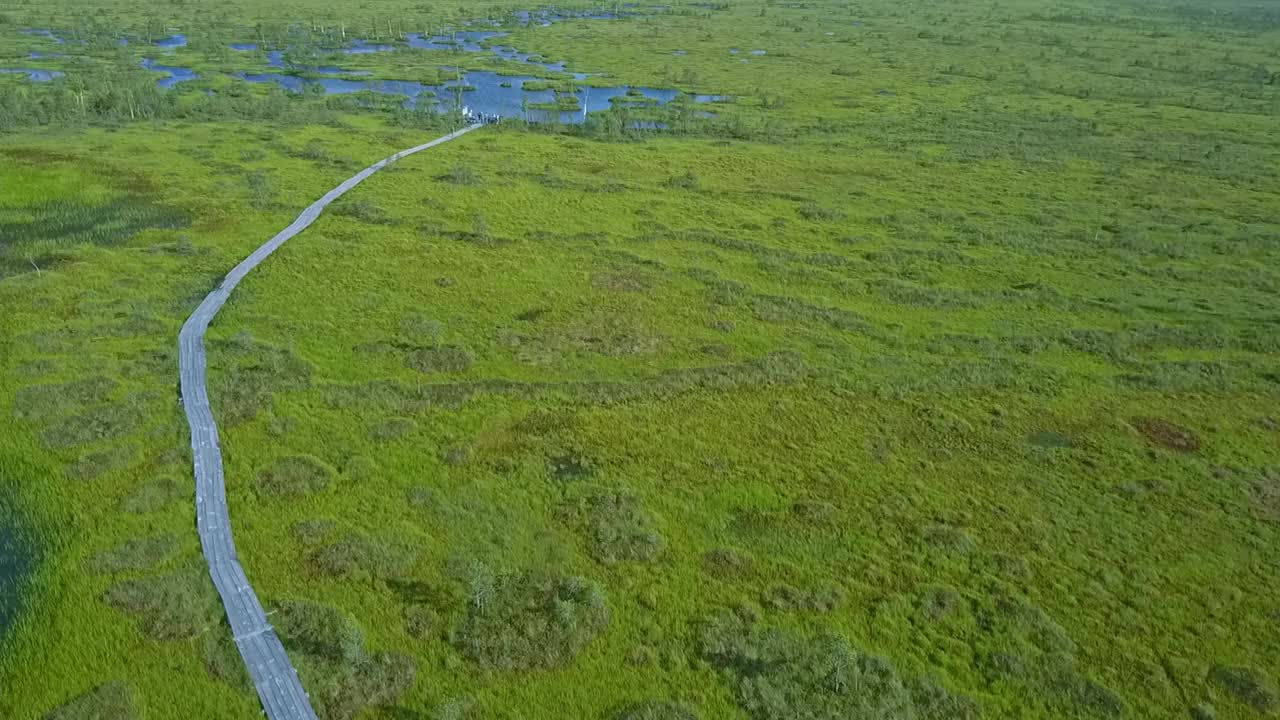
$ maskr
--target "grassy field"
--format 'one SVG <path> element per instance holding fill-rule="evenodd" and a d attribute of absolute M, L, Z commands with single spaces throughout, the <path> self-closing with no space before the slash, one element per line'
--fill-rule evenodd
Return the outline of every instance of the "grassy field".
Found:
<path fill-rule="evenodd" d="M 1280 16 L 1266 4 L 1004 3 L 948 5 L 877 2 L 684 5 L 636 17 L 516 28 L 502 41 L 619 82 L 727 96 L 703 119 L 682 102 L 651 111 L 671 132 L 634 131 L 624 110 L 575 128 L 501 124 L 403 161 L 367 181 L 244 281 L 209 331 L 210 389 L 221 432 L 238 553 L 323 718 L 750 718 L 1262 718 L 1280 713 L 1280 410 L 1280 176 Z M 449 125 L 385 104 L 245 88 L 218 74 L 252 62 L 215 49 L 286 25 L 372 27 L 390 16 L 417 28 L 506 13 L 500 7 L 114 4 L 97 20 L 103 37 L 187 31 L 191 44 L 166 59 L 205 76 L 168 94 L 143 95 L 155 76 L 126 74 L 148 50 L 86 46 L 78 58 L 24 59 L 50 42 L 19 28 L 73 28 L 97 8 L 62 1 L 46 12 L 0 12 L 0 64 L 131 78 L 78 111 L 70 87 L 0 76 L 0 512 L 0 622 L 14 614 L 0 656 L 0 717 L 249 718 L 259 711 L 199 556 L 174 350 L 180 323 L 226 271 L 342 178 Z M 503 69 L 480 56 L 400 51 L 343 59 L 382 78 L 418 79 L 444 65 Z"/>

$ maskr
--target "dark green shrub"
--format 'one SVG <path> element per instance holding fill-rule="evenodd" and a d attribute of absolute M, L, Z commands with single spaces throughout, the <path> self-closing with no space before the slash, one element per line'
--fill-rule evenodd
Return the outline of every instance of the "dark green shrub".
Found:
<path fill-rule="evenodd" d="M 417 551 L 395 539 L 384 539 L 352 534 L 323 548 L 313 556 L 313 565 L 321 572 L 328 575 L 352 577 L 367 577 L 385 579 L 403 577 L 411 571 L 417 559 Z"/>
<path fill-rule="evenodd" d="M 61 706 L 45 714 L 42 720 L 136 720 L 139 715 L 134 703 L 132 687 L 120 681 L 109 681 L 89 692 L 80 695 Z"/>
<path fill-rule="evenodd" d="M 134 448 L 126 445 L 105 450 L 89 452 L 81 455 L 79 459 L 67 467 L 66 474 L 72 479 L 86 481 L 94 479 L 104 474 L 126 467 L 132 462 L 134 455 Z"/>
<path fill-rule="evenodd" d="M 463 165 L 456 165 L 447 172 L 437 177 L 439 181 L 461 186 L 475 185 L 480 183 L 480 178 L 470 167 Z"/>
<path fill-rule="evenodd" d="M 244 692 L 253 692 L 253 686 L 243 659 L 233 638 L 233 631 L 224 619 L 218 625 L 201 634 L 203 662 L 208 673 L 214 678 Z"/>
<path fill-rule="evenodd" d="M 179 539 L 174 534 L 162 534 L 127 542 L 116 548 L 98 553 L 87 562 L 91 570 L 98 573 L 114 573 L 149 569 L 172 557 L 180 547 Z"/>
<path fill-rule="evenodd" d="M 939 720 L 967 720 L 979 717 L 979 708 L 972 700 L 952 693 L 930 682 L 905 682 L 887 660 L 858 652 L 838 635 L 807 637 L 776 628 L 759 628 L 730 613 L 719 613 L 703 624 L 698 634 L 703 657 L 732 681 L 738 703 L 754 720 L 868 720 L 929 718 Z"/>
<path fill-rule="evenodd" d="M 337 528 L 336 521 L 324 518 L 301 520 L 292 525 L 291 531 L 295 539 L 303 545 L 314 545 L 328 538 Z"/>
<path fill-rule="evenodd" d="M 924 529 L 923 540 L 927 547 L 948 554 L 964 554 L 973 550 L 975 546 L 974 541 L 963 529 L 945 525 L 932 525 Z"/>
<path fill-rule="evenodd" d="M 147 406 L 156 398 L 152 394 L 132 393 L 118 401 L 92 408 L 57 422 L 44 429 L 40 436 L 46 446 L 56 449 L 66 448 L 78 445 L 114 440 L 133 433 L 140 429 L 147 418 L 154 414 L 154 409 Z"/>
<path fill-rule="evenodd" d="M 172 478 L 162 478 L 142 483 L 122 499 L 120 509 L 124 512 L 138 514 L 154 512 L 178 501 L 194 497 L 194 480 L 184 483 Z"/>
<path fill-rule="evenodd" d="M 291 600 L 280 603 L 272 617 L 272 623 L 279 637 L 287 648 L 336 662 L 353 663 L 364 658 L 363 633 L 353 618 L 336 608 L 305 600 Z"/>
<path fill-rule="evenodd" d="M 328 680 L 320 685 L 321 689 L 313 695 L 318 716 L 324 720 L 352 720 L 357 717 L 367 708 L 393 705 L 402 696 L 411 689 L 416 678 L 417 664 L 412 657 L 398 653 L 380 652 L 365 657 L 347 667 L 331 667 L 328 672 Z"/>
<path fill-rule="evenodd" d="M 812 202 L 808 202 L 798 207 L 798 212 L 805 220 L 827 222 L 843 220 L 847 216 L 844 212 L 836 209 L 826 208 Z"/>
<path fill-rule="evenodd" d="M 40 385 L 24 388 L 18 392 L 14 402 L 14 417 L 20 420 L 33 421 L 47 420 L 68 414 L 85 407 L 105 403 L 117 386 L 116 381 L 104 376 L 96 376 L 60 384 Z"/>
<path fill-rule="evenodd" d="M 724 579 L 741 579 L 751 576 L 754 572 L 754 559 L 749 555 L 737 549 L 724 547 L 711 550 L 703 556 L 703 564 L 707 572 L 716 577 Z"/>
<path fill-rule="evenodd" d="M 155 640 L 170 640 L 193 638 L 205 629 L 220 612 L 216 595 L 204 565 L 195 565 L 168 574 L 120 582 L 107 589 L 104 598 L 107 604 L 134 617 L 144 635 Z"/>
<path fill-rule="evenodd" d="M 648 700 L 628 706 L 615 715 L 614 720 L 698 720 L 698 715 L 685 706 L 674 702 L 653 700 Z"/>
<path fill-rule="evenodd" d="M 649 561 L 654 559 L 662 549 L 662 538 L 651 526 L 651 521 L 639 498 L 627 493 L 612 491 L 599 491 L 571 501 L 562 513 L 568 523 L 576 528 L 585 538 L 588 551 L 599 563 L 612 564 L 622 561 Z"/>
<path fill-rule="evenodd" d="M 672 189 L 697 190 L 700 186 L 700 181 L 697 175 L 690 171 L 686 171 L 684 174 L 670 177 L 662 183 L 664 187 Z"/>
<path fill-rule="evenodd" d="M 474 354 L 467 348 L 459 346 L 444 346 L 436 348 L 421 348 L 411 353 L 407 360 L 408 366 L 422 373 L 454 373 L 463 372 L 470 368 L 475 360 Z"/>
<path fill-rule="evenodd" d="M 786 584 L 781 584 L 773 587 L 764 593 L 761 600 L 763 606 L 776 611 L 805 611 L 830 612 L 837 608 L 844 600 L 844 591 L 837 587 L 826 587 L 806 589 L 799 589 Z"/>
<path fill-rule="evenodd" d="M 282 457 L 274 465 L 259 472 L 256 479 L 256 488 L 263 494 L 280 497 L 293 497 L 323 491 L 330 485 L 335 474 L 333 469 L 315 457 L 308 455 Z"/>
<path fill-rule="evenodd" d="M 462 654 L 486 669 L 514 671 L 560 667 L 567 664 L 609 624 L 610 616 L 603 592 L 599 586 L 582 578 L 552 578 L 529 572 L 492 576 L 482 567 L 473 572 L 467 614 L 455 635 L 455 643 Z"/>
<path fill-rule="evenodd" d="M 392 418 L 375 424 L 369 433 L 371 439 L 381 442 L 387 442 L 399 439 L 412 432 L 416 429 L 416 424 L 411 418 Z"/>
<path fill-rule="evenodd" d="M 254 418 L 262 410 L 270 407 L 273 393 L 305 389 L 311 386 L 312 366 L 290 350 L 277 348 L 256 342 L 244 332 L 234 339 L 210 341 L 211 354 L 222 354 L 223 357 L 211 358 L 211 375 L 209 385 L 213 410 L 220 425 L 235 425 Z"/>
<path fill-rule="evenodd" d="M 1236 699 L 1261 713 L 1272 714 L 1280 709 L 1280 695 L 1275 686 L 1260 672 L 1250 667 L 1214 665 L 1209 672 L 1209 680 L 1226 690 Z"/>

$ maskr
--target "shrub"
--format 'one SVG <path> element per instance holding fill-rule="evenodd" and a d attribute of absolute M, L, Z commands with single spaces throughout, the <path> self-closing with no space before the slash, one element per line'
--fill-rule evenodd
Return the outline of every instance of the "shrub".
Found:
<path fill-rule="evenodd" d="M 929 547 L 950 554 L 963 554 L 972 551 L 975 546 L 974 541 L 963 529 L 945 525 L 932 525 L 925 528 L 923 535 L 924 543 Z"/>
<path fill-rule="evenodd" d="M 18 392 L 14 402 L 14 415 L 16 419 L 28 421 L 40 421 L 66 415 L 84 407 L 105 403 L 117 386 L 116 381 L 104 376 L 96 376 L 84 379 L 60 384 L 40 385 L 24 388 Z"/>
<path fill-rule="evenodd" d="M 45 714 L 42 720 L 135 720 L 140 716 L 134 704 L 133 692 L 130 686 L 120 681 L 109 681 L 88 692 L 78 696 L 61 706 Z"/>
<path fill-rule="evenodd" d="M 761 601 L 765 607 L 780 611 L 806 611 L 829 612 L 837 608 L 844 600 L 844 592 L 839 587 L 825 587 L 801 590 L 786 584 L 781 584 L 773 587 L 763 594 Z"/>
<path fill-rule="evenodd" d="M 114 573 L 149 569 L 172 557 L 179 550 L 179 539 L 174 534 L 162 534 L 127 542 L 114 549 L 97 553 L 89 561 L 89 566 L 94 573 Z"/>
<path fill-rule="evenodd" d="M 650 527 L 651 521 L 640 500 L 633 495 L 614 491 L 600 491 L 578 499 L 562 510 L 567 522 L 577 528 L 585 537 L 588 551 L 599 563 L 612 564 L 622 561 L 649 561 L 655 559 L 662 547 L 662 537 Z"/>
<path fill-rule="evenodd" d="M 122 499 L 120 509 L 124 512 L 138 514 L 155 512 L 181 500 L 194 496 L 193 483 L 182 483 L 173 478 L 162 478 L 142 483 Z"/>
<path fill-rule="evenodd" d="M 980 708 L 970 699 L 949 692 L 936 684 L 904 681 L 888 661 L 858 652 L 839 636 L 827 634 L 811 638 L 775 628 L 761 629 L 730 613 L 719 613 L 703 624 L 698 633 L 703 657 L 733 682 L 737 701 L 754 720 L 848 719 L 913 718 L 921 717 L 954 720 L 978 718 Z"/>
<path fill-rule="evenodd" d="M 306 600 L 293 600 L 282 603 L 273 615 L 273 624 L 285 647 L 299 658 L 300 671 L 306 678 L 306 686 L 314 689 L 311 695 L 318 716 L 324 720 L 352 720 L 369 707 L 393 704 L 411 688 L 416 677 L 416 662 L 410 657 L 396 653 L 365 653 L 362 628 L 347 614 L 335 608 Z"/>
<path fill-rule="evenodd" d="M 312 367 L 292 351 L 257 343 L 244 334 L 238 338 L 210 342 L 212 349 L 230 356 L 228 362 L 210 361 L 214 371 L 210 384 L 211 401 L 219 423 L 231 426 L 254 418 L 261 410 L 270 406 L 273 393 L 306 389 L 311 385 Z"/>
<path fill-rule="evenodd" d="M 1235 698 L 1260 713 L 1272 714 L 1280 709 L 1280 693 L 1272 683 L 1260 672 L 1250 667 L 1215 665 L 1210 669 L 1209 680 L 1226 690 Z"/>
<path fill-rule="evenodd" d="M 134 449 L 129 446 L 119 446 L 111 449 L 91 452 L 81 455 L 79 459 L 67 467 L 66 474 L 72 479 L 86 481 L 94 479 L 106 473 L 128 466 L 133 459 Z"/>
<path fill-rule="evenodd" d="M 347 668 L 334 668 L 328 674 L 330 679 L 321 685 L 321 690 L 315 694 L 317 714 L 324 720 L 351 720 L 361 714 L 366 708 L 392 705 L 412 687 L 416 678 L 417 664 L 412 657 L 398 653 L 381 652 L 365 657 Z"/>
<path fill-rule="evenodd" d="M 609 624 L 610 615 L 600 586 L 581 578 L 552 578 L 529 572 L 492 577 L 481 567 L 473 575 L 467 614 L 455 635 L 455 643 L 462 654 L 486 669 L 513 671 L 560 667 L 567 664 Z"/>
<path fill-rule="evenodd" d="M 439 617 L 435 611 L 427 606 L 419 604 L 406 606 L 403 614 L 406 632 L 412 637 L 418 639 L 426 639 L 439 626 Z"/>
<path fill-rule="evenodd" d="M 393 441 L 411 433 L 416 429 L 416 424 L 411 418 L 390 418 L 375 425 L 369 432 L 370 438 L 376 441 L 383 442 Z"/>
<path fill-rule="evenodd" d="M 418 314 L 404 317 L 400 323 L 400 333 L 409 343 L 436 347 L 440 345 L 444 332 L 444 325 L 440 321 L 428 318 Z"/>
<path fill-rule="evenodd" d="M 357 455 L 349 458 L 344 464 L 342 470 L 343 475 L 349 479 L 358 481 L 372 479 L 378 470 L 377 463 L 372 459 L 365 456 Z"/>
<path fill-rule="evenodd" d="M 291 531 L 296 540 L 305 545 L 313 545 L 326 539 L 337 527 L 337 523 L 333 519 L 319 519 L 301 520 L 293 524 Z"/>
<path fill-rule="evenodd" d="M 233 640 L 233 631 L 224 619 L 219 625 L 201 634 L 203 660 L 206 669 L 212 677 L 244 692 L 252 692 L 253 688 L 252 682 L 238 648 Z"/>
<path fill-rule="evenodd" d="M 724 547 L 711 550 L 703 556 L 703 565 L 711 575 L 724 579 L 740 579 L 748 577 L 754 573 L 754 559 L 749 555 L 737 549 Z"/>
<path fill-rule="evenodd" d="M 472 169 L 464 165 L 456 165 L 445 173 L 436 177 L 439 181 L 461 186 L 467 186 L 479 184 L 480 178 Z"/>
<path fill-rule="evenodd" d="M 363 642 L 363 633 L 353 618 L 336 608 L 305 600 L 289 600 L 281 603 L 272 617 L 272 623 L 282 642 L 288 648 L 336 662 L 353 663 L 364 657 Z"/>
<path fill-rule="evenodd" d="M 696 190 L 700 188 L 700 181 L 697 175 L 690 171 L 686 171 L 684 174 L 671 177 L 662 183 L 664 187 L 673 189 Z"/>
<path fill-rule="evenodd" d="M 694 712 L 683 705 L 667 701 L 647 700 L 626 707 L 615 716 L 615 720 L 698 720 L 698 716 Z"/>
<path fill-rule="evenodd" d="M 394 540 L 386 540 L 352 534 L 321 549 L 312 560 L 318 570 L 328 575 L 352 577 L 368 577 L 384 579 L 402 577 L 410 572 L 417 559 L 417 553 L 411 548 Z"/>
<path fill-rule="evenodd" d="M 194 637 L 209 625 L 218 612 L 217 598 L 204 566 L 197 565 L 162 575 L 120 582 L 107 589 L 104 598 L 107 604 L 134 617 L 144 635 L 155 640 L 174 640 Z"/>
<path fill-rule="evenodd" d="M 260 493 L 280 497 L 294 497 L 325 490 L 331 484 L 334 474 L 333 469 L 313 456 L 307 455 L 281 457 L 274 465 L 259 472 L 256 479 L 256 486 Z"/>
<path fill-rule="evenodd" d="M 1161 447 L 1179 452 L 1191 453 L 1199 450 L 1201 445 L 1199 437 L 1191 430 L 1161 418 L 1151 417 L 1137 417 L 1130 421 L 1133 427 L 1151 443 Z"/>
<path fill-rule="evenodd" d="M 812 221 L 836 221 L 843 220 L 846 216 L 844 212 L 835 209 L 825 208 L 809 201 L 798 208 L 798 213 L 805 219 Z"/>
<path fill-rule="evenodd" d="M 41 439 L 47 447 L 55 449 L 67 448 L 72 446 L 118 439 L 137 431 L 153 411 L 146 406 L 154 396 L 138 393 L 133 393 L 116 402 L 92 408 L 62 420 L 44 429 L 41 434 Z"/>
<path fill-rule="evenodd" d="M 422 348 L 411 353 L 407 361 L 408 366 L 422 373 L 454 373 L 463 372 L 470 368 L 475 359 L 473 353 L 467 348 L 459 346 L 444 346 L 436 348 Z"/>
<path fill-rule="evenodd" d="M 366 223 L 383 225 L 394 224 L 394 219 L 389 216 L 385 209 L 367 200 L 344 202 L 333 209 L 336 215 L 353 218 Z"/>

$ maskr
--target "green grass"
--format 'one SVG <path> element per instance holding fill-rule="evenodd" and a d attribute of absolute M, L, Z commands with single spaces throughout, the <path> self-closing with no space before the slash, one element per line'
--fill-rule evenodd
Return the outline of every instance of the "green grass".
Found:
<path fill-rule="evenodd" d="M 246 279 L 210 329 L 210 392 L 220 426 L 237 552 L 324 718 L 922 718 L 1265 717 L 1277 710 L 1280 574 L 1265 559 L 1280 539 L 1280 326 L 1276 198 L 1280 196 L 1276 16 L 1269 8 L 1231 0 L 1209 6 L 1022 2 L 977 6 L 734 3 L 635 18 L 516 29 L 503 42 L 612 77 L 588 80 L 733 95 L 733 102 L 614 112 L 581 128 L 498 126 L 399 162 L 362 185 Z M 0 666 L 0 716 L 252 717 L 259 711 L 197 553 L 186 426 L 176 403 L 176 335 L 183 319 L 227 271 L 322 193 L 370 162 L 420 142 L 449 121 L 341 98 L 288 97 L 211 78 L 149 106 L 151 122 L 130 121 L 126 105 L 103 101 L 93 115 L 0 126 L 0 244 L 7 252 L 0 288 L 0 443 L 0 494 L 37 544 L 40 561 L 22 582 L 31 604 L 9 632 Z M 145 2 L 115 5 L 100 34 L 187 29 L 193 44 L 173 57 L 209 75 L 253 61 L 216 48 L 303 22 L 309 40 L 403 16 L 408 29 L 444 24 L 457 7 L 220 4 L 227 19 Z M 422 79 L 446 64 L 489 66 L 478 57 L 404 52 L 341 59 L 383 78 Z M 16 58 L 48 41 L 15 33 L 16 26 L 75 26 L 71 3 L 0 26 L 0 52 Z M 84 53 L 103 74 L 147 49 L 90 46 Z M 672 123 L 671 133 L 629 132 L 639 112 Z M 44 89 L 0 78 L 25 103 Z"/>

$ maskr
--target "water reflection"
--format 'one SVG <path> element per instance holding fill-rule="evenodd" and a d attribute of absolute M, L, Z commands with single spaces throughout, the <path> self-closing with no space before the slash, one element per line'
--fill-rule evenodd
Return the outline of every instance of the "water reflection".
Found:
<path fill-rule="evenodd" d="M 143 59 L 140 65 L 148 70 L 167 74 L 167 76 L 156 80 L 159 87 L 170 88 L 180 83 L 198 79 L 199 75 L 189 68 L 161 64 L 151 59 Z"/>

